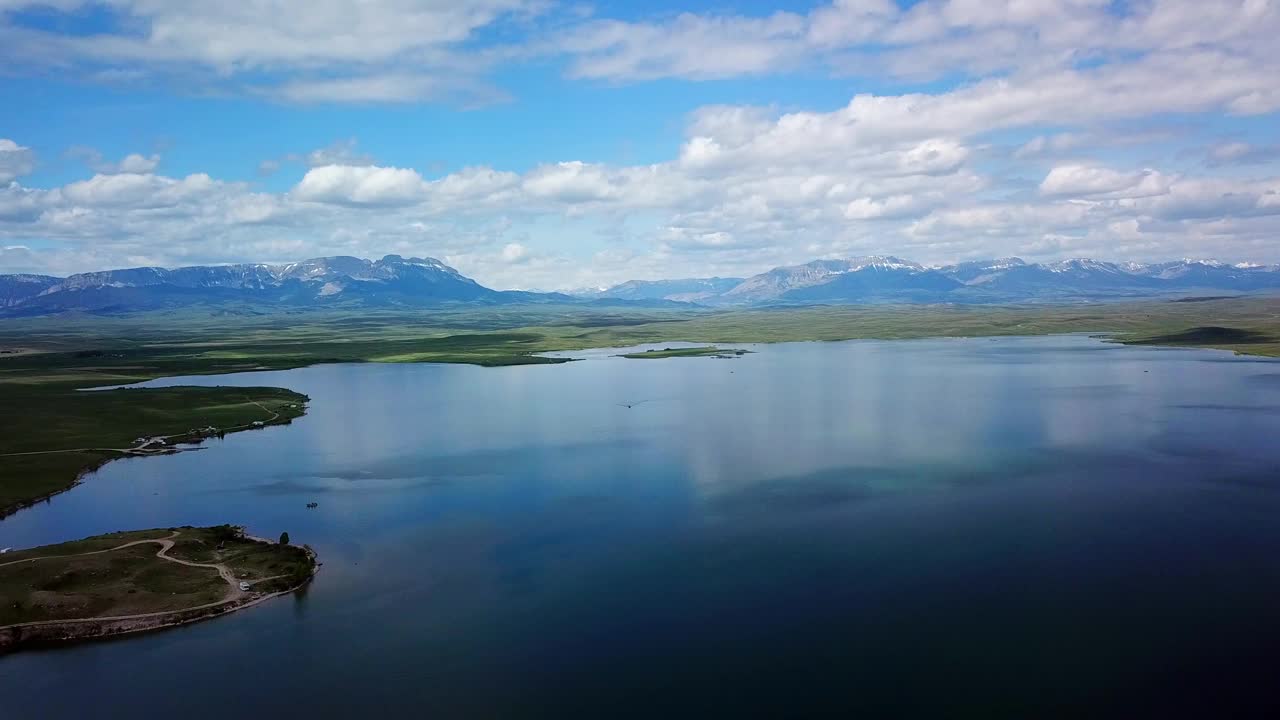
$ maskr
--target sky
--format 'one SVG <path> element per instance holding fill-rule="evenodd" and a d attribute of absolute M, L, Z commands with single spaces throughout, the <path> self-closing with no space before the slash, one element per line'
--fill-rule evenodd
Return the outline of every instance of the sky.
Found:
<path fill-rule="evenodd" d="M 1013 256 L 1037 263 L 1080 256 L 1128 262 L 1189 258 L 1277 264 L 1280 255 L 1280 0 L 836 0 L 832 2 L 583 2 L 548 0 L 242 0 L 232 3 L 179 0 L 0 0 L 0 273 L 61 274 L 122 267 L 292 261 L 326 255 L 437 257 L 492 288 L 551 289 L 597 288 L 630 279 L 744 275 L 819 258 L 892 255 L 928 264 Z"/>

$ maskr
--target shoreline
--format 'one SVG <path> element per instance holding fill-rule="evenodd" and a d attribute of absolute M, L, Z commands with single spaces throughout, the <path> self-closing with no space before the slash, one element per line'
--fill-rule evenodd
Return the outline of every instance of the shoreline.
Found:
<path fill-rule="evenodd" d="M 204 432 L 186 433 L 169 437 L 191 438 L 177 441 L 173 444 L 154 449 L 88 448 L 83 450 L 53 451 L 40 451 L 36 454 L 49 454 L 61 452 L 83 452 L 116 453 L 110 457 L 103 457 L 90 466 L 82 467 L 68 484 L 40 495 L 22 500 L 0 508 L 0 522 L 17 513 L 75 488 L 85 482 L 86 477 L 112 462 L 123 459 L 170 455 L 202 449 L 201 445 L 206 441 L 216 437 L 220 439 L 224 436 L 249 431 L 289 425 L 297 418 L 306 416 L 308 397 L 301 405 L 302 412 L 296 417 L 277 416 L 258 424 L 249 424 L 223 429 L 217 432 Z M 183 445 L 197 446 L 183 448 Z M 288 388 L 272 388 L 282 390 Z"/>
<path fill-rule="evenodd" d="M 894 338 L 867 336 L 817 340 L 760 340 L 721 342 L 726 345 L 739 344 L 775 345 L 796 342 L 843 342 L 861 340 L 919 340 L 961 338 L 1047 337 L 1059 335 L 1086 335 L 1105 343 L 1124 346 L 1193 350 L 1212 350 L 1226 352 L 1236 356 L 1278 360 L 1278 356 L 1250 350 L 1247 345 L 1233 345 L 1228 342 L 1199 344 L 1172 342 L 1164 343 L 1141 337 L 1124 338 L 1124 331 L 1106 330 L 1080 330 L 1078 331 L 1017 334 L 998 333 L 965 335 L 927 335 L 905 338 Z M 105 457 L 91 467 L 83 468 L 69 484 L 53 491 L 0 508 L 0 524 L 8 517 L 75 488 L 84 482 L 86 477 L 113 461 L 127 458 L 165 455 L 202 448 L 197 447 L 182 449 L 170 446 L 161 450 L 129 450 L 106 448 L 100 450 L 116 452 L 117 457 Z M 440 359 L 379 361 L 395 364 L 463 364 L 486 368 L 549 364 L 567 364 L 582 358 L 561 358 L 535 354 L 531 355 L 547 361 L 530 363 L 523 361 L 507 363 L 469 359 Z M 262 425 L 247 425 L 227 429 L 220 433 L 196 434 L 189 440 L 178 441 L 184 445 L 198 445 L 216 436 L 291 424 L 295 417 L 267 419 Z M 122 385 L 83 388 L 79 391 L 101 391 L 133 388 L 155 380 L 171 377 L 196 377 L 203 374 L 188 376 L 160 376 Z M 301 369 L 329 364 L 340 364 L 345 361 L 317 360 L 282 369 Z M 592 350 L 625 349 L 630 346 L 597 346 L 571 350 L 554 350 L 545 352 L 578 352 Z M 265 368 L 255 368 L 206 373 L 210 375 L 233 375 L 246 372 L 258 372 Z M 652 355 L 652 359 L 684 356 L 699 357 L 679 352 L 669 355 L 660 352 Z M 647 359 L 643 353 L 616 355 L 625 358 Z M 308 408 L 304 401 L 299 417 L 305 417 Z M 296 392 L 286 387 L 271 386 L 272 389 Z M 688 340 L 668 340 L 667 342 L 700 342 Z M 531 356 L 523 354 L 511 357 L 524 359 Z M 739 354 L 743 353 L 730 349 L 724 352 Z"/>

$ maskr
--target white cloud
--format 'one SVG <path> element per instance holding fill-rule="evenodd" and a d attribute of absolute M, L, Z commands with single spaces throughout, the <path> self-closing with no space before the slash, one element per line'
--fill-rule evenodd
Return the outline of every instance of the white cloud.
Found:
<path fill-rule="evenodd" d="M 1195 178 L 1181 180 L 1173 184 L 1166 195 L 1143 201 L 1133 201 L 1127 206 L 1156 218 L 1174 220 L 1211 220 L 1233 217 L 1263 216 L 1280 214 L 1280 209 L 1273 202 L 1276 195 L 1280 193 L 1280 178 L 1249 180 L 1218 178 Z"/>
<path fill-rule="evenodd" d="M 1069 196 L 1103 198 L 1123 198 L 1146 197 L 1167 193 L 1172 180 L 1153 170 L 1148 169 L 1134 172 L 1120 172 L 1109 168 L 1078 165 L 1066 165 L 1053 168 L 1039 186 L 1042 194 L 1053 196 Z"/>
<path fill-rule="evenodd" d="M 894 195 L 880 200 L 864 197 L 850 202 L 844 209 L 844 216 L 851 220 L 864 220 L 900 216 L 904 215 L 916 207 L 916 199 L 910 195 Z"/>
<path fill-rule="evenodd" d="M 1069 151 L 1085 144 L 1089 139 L 1077 133 L 1058 133 L 1051 135 L 1038 135 L 1019 147 L 1013 154 L 1014 159 L 1025 159 L 1050 154 L 1057 154 Z"/>
<path fill-rule="evenodd" d="M 75 146 L 67 151 L 66 156 L 81 160 L 93 171 L 100 174 L 148 174 L 153 172 L 159 167 L 160 157 L 157 153 L 147 156 L 136 153 L 130 153 L 120 160 L 115 162 L 109 161 L 104 158 L 101 152 L 91 147 Z"/>
<path fill-rule="evenodd" d="M 379 255 L 389 252 L 446 256 L 482 280 L 503 286 L 548 287 L 622 280 L 628 274 L 737 274 L 822 256 L 891 253 L 931 262 L 978 256 L 1023 253 L 1044 257 L 1092 250 L 1108 258 L 1158 258 L 1204 253 L 1197 243 L 1211 242 L 1223 256 L 1275 262 L 1277 249 L 1260 241 L 1280 229 L 1280 180 L 1193 178 L 1152 170 L 1065 163 L 1046 171 L 1040 193 L 1019 203 L 990 198 L 990 179 L 974 171 L 974 155 L 959 139 L 939 139 L 821 148 L 831 135 L 813 132 L 829 120 L 817 114 L 804 122 L 750 122 L 756 136 L 733 122 L 722 143 L 729 161 L 717 166 L 689 166 L 687 151 L 665 163 L 630 167 L 570 161 L 536 167 L 523 174 L 476 166 L 430 180 L 409 168 L 339 165 L 311 167 L 291 191 L 271 194 L 197 174 L 182 178 L 133 173 L 101 175 L 46 191 L 12 184 L 0 192 L 0 241 L 18 245 L 37 238 L 57 243 L 58 250 L 31 251 L 24 268 L 46 257 L 45 269 L 117 266 L 145 256 L 165 265 L 236 260 L 283 261 L 323 254 Z M 582 238 L 575 225 L 608 223 L 607 237 L 627 238 L 634 251 L 625 265 L 594 266 L 586 243 L 577 260 L 570 237 Z M 557 217 L 552 236 L 559 254 L 545 253 L 527 233 L 545 217 Z M 789 149 L 783 156 L 762 147 L 760 138 L 773 138 Z M 70 247 L 94 248 L 79 262 L 62 251 Z M 701 114 L 690 126 L 701 132 L 716 132 Z"/>
<path fill-rule="evenodd" d="M 1247 157 L 1253 152 L 1254 148 L 1247 143 L 1241 142 L 1230 142 L 1218 144 L 1209 149 L 1209 155 L 1212 161 L 1227 163 L 1237 162 Z"/>
<path fill-rule="evenodd" d="M 502 249 L 500 256 L 503 262 L 514 264 L 529 260 L 529 251 L 524 245 L 517 243 L 508 243 Z"/>
<path fill-rule="evenodd" d="M 775 72 L 800 58 L 806 26 L 803 18 L 792 13 L 778 12 L 762 18 L 706 16 L 682 13 L 669 22 L 657 24 L 598 21 L 577 29 L 561 40 L 560 48 L 577 57 L 569 69 L 574 77 L 638 80 L 675 76 L 707 79 L 754 73 Z"/>
<path fill-rule="evenodd" d="M 18 144 L 10 139 L 0 138 L 0 184 L 5 184 L 19 177 L 29 174 L 35 170 L 35 153 L 29 148 Z"/>
<path fill-rule="evenodd" d="M 359 205 L 405 205 L 420 201 L 425 195 L 427 185 L 416 171 L 394 167 L 327 165 L 310 169 L 292 191 L 294 198 L 304 201 Z"/>
<path fill-rule="evenodd" d="M 771 16 L 683 14 L 658 22 L 597 21 L 572 30 L 561 45 L 577 57 L 571 71 L 578 76 L 628 81 L 667 77 L 702 78 L 783 70 L 799 61 L 827 62 L 843 72 L 878 76 L 928 77 L 959 72 L 981 75 L 1014 70 L 1059 71 L 1083 60 L 1111 59 L 1122 53 L 1186 52 L 1230 45 L 1237 51 L 1274 65 L 1269 46 L 1280 27 L 1280 9 L 1265 0 L 1202 2 L 1198 0 L 1160 0 L 1117 7 L 1108 0 L 929 0 L 902 11 L 890 0 L 837 0 L 800 15 L 779 13 Z M 1235 112 L 1246 113 L 1277 107 L 1273 91 L 1257 88 L 1230 100 Z"/>
<path fill-rule="evenodd" d="M 98 174 L 89 179 L 68 184 L 59 191 L 63 199 L 75 206 L 89 206 L 148 208 L 167 207 L 209 196 L 223 185 L 204 173 L 190 175 L 181 179 L 176 179 L 149 174 L 119 173 L 111 175 Z"/>
<path fill-rule="evenodd" d="M 426 50 L 466 40 L 476 31 L 505 17 L 534 10 L 536 4 L 522 0 L 372 0 L 360 3 L 320 0 L 290 9 L 270 0 L 251 0 L 233 4 L 144 0 L 117 0 L 113 5 L 135 32 L 78 36 L 60 36 L 62 49 L 103 59 L 196 62 L 225 72 L 327 62 L 366 63 L 389 60 L 405 53 Z M 6 3 L 10 9 L 54 5 L 45 0 L 14 1 Z M 70 13 L 93 3 L 86 1 L 57 3 L 58 9 Z M 27 28 L 28 35 L 48 40 L 48 34 Z"/>
<path fill-rule="evenodd" d="M 358 142 L 354 137 L 346 140 L 337 141 L 325 147 L 314 150 L 306 154 L 303 160 L 309 167 L 318 167 L 330 165 L 363 166 L 368 166 L 376 164 L 371 156 L 357 151 Z"/>
<path fill-rule="evenodd" d="M 479 77 L 490 64 L 482 52 L 469 52 L 461 48 L 480 31 L 518 24 L 550 7 L 541 0 L 373 0 L 356 3 L 328 0 L 304 3 L 258 0 L 232 3 L 168 2 L 153 0 L 114 0 L 110 4 L 115 23 L 93 34 L 63 33 L 6 19 L 0 9 L 0 62 L 12 68 L 85 66 L 84 77 L 114 84 L 134 84 L 178 76 L 191 88 L 215 87 L 299 102 L 400 102 L 427 99 L 478 101 L 472 96 L 498 97 Z M 6 9 L 52 8 L 72 16 L 97 2 L 83 1 L 11 0 Z"/>
<path fill-rule="evenodd" d="M 428 189 L 433 200 L 447 204 L 454 202 L 492 204 L 515 201 L 514 192 L 520 184 L 520 176 L 512 172 L 499 171 L 485 167 L 472 167 L 463 169 L 431 182 Z"/>
<path fill-rule="evenodd" d="M 0 186 L 0 223 L 7 222 L 20 224 L 35 221 L 46 206 L 46 198 L 50 193 L 46 191 L 21 187 L 18 183 L 14 182 L 6 186 Z"/>
<path fill-rule="evenodd" d="M 369 0 L 359 3 L 325 0 L 298 6 L 264 0 L 228 4 L 112 0 L 120 22 L 95 35 L 65 34 L 0 19 L 0 61 L 13 68 L 85 66 L 85 76 L 112 82 L 154 82 L 179 75 L 192 89 L 251 93 L 301 103 L 334 102 L 378 103 L 432 100 L 474 105 L 502 101 L 507 94 L 486 79 L 496 70 L 534 58 L 563 58 L 569 76 L 613 82 L 633 82 L 672 77 L 699 80 L 827 67 L 833 72 L 877 77 L 1004 76 L 1019 88 L 1041 77 L 1068 84 L 1072 71 L 1101 88 L 1102 96 L 1088 99 L 1078 113 L 1111 116 L 1108 106 L 1132 88 L 1177 112 L 1182 106 L 1226 108 L 1236 114 L 1268 113 L 1280 107 L 1280 91 L 1269 80 L 1280 68 L 1272 43 L 1280 31 L 1280 6 L 1267 0 L 1164 0 L 1119 4 L 1106 0 L 926 0 L 903 10 L 890 0 L 833 0 L 800 13 L 782 11 L 675 13 L 631 21 L 591 16 L 578 5 L 537 0 Z M 38 6 L 74 13 L 91 2 L 15 1 L 10 9 Z M 1140 68 L 1142 77 L 1105 78 L 1111 69 Z M 1199 105 L 1194 99 L 1202 82 L 1214 87 Z M 1199 65 L 1190 77 L 1178 70 Z"/>
<path fill-rule="evenodd" d="M 128 155 L 120 161 L 118 166 L 119 172 L 126 173 L 151 173 L 158 167 L 160 159 L 158 155 L 144 156 L 134 153 Z"/>
<path fill-rule="evenodd" d="M 880 89 L 901 78 L 947 78 L 940 90 L 861 92 L 836 109 L 734 105 L 703 106 L 689 116 L 682 142 L 643 164 L 619 164 L 539 150 L 530 169 L 472 166 L 441 175 L 361 153 L 354 140 L 263 161 L 264 176 L 291 162 L 303 176 L 289 192 L 270 193 L 196 174 L 181 179 L 156 175 L 158 155 L 99 162 L 94 177 L 50 190 L 6 184 L 35 167 L 29 149 L 0 140 L 0 242 L 33 247 L 22 262 L 70 267 L 76 250 L 95 267 L 148 261 L 285 260 L 315 254 L 424 254 L 445 256 L 489 283 L 550 287 L 658 275 L 735 274 L 820 256 L 889 252 L 927 262 L 1028 252 L 1041 258 L 1092 253 L 1119 260 L 1212 255 L 1270 262 L 1280 261 L 1280 154 L 1250 131 L 1269 120 L 1232 119 L 1238 139 L 1212 144 L 1200 119 L 1280 111 L 1279 3 L 1259 0 L 1155 0 L 1123 4 L 1093 0 L 924 0 L 904 10 L 889 0 L 836 0 L 806 12 L 678 13 L 623 22 L 517 0 L 458 3 L 371 0 L 358 6 L 326 0 L 299 14 L 258 2 L 223 6 L 119 0 L 130 31 L 76 38 L 0 24 L 0 60 L 19 73 L 36 62 L 112 72 L 118 83 L 182 77 L 194 91 L 242 92 L 293 102 L 383 103 L 432 99 L 475 105 L 504 97 L 489 79 L 507 65 L 539 59 L 608 93 L 613 85 L 662 78 L 709 79 L 797 71 L 874 76 Z"/>
<path fill-rule="evenodd" d="M 1207 154 L 1209 164 L 1214 166 L 1260 164 L 1267 163 L 1280 158 L 1280 144 L 1261 146 L 1239 141 L 1215 143 L 1208 149 Z"/>
<path fill-rule="evenodd" d="M 493 104 L 509 99 L 505 93 L 457 69 L 422 69 L 419 73 L 379 72 L 350 77 L 292 80 L 278 86 L 256 87 L 257 92 L 291 102 L 304 103 L 403 103 L 426 99 L 452 102 L 464 106 L 477 106 Z"/>
<path fill-rule="evenodd" d="M 841 47 L 864 42 L 878 36 L 899 13 L 897 5 L 890 0 L 837 0 L 830 5 L 817 8 L 809 15 L 806 39 L 817 48 Z"/>
<path fill-rule="evenodd" d="M 572 161 L 536 168 L 523 181 L 524 190 L 532 196 L 570 202 L 597 201 L 606 201 L 620 197 L 620 191 L 604 167 L 576 161 Z"/>

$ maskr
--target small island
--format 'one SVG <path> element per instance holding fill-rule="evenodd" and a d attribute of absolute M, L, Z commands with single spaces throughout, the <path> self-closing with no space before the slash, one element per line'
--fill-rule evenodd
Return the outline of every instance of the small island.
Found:
<path fill-rule="evenodd" d="M 285 532 L 278 543 L 246 535 L 241 527 L 225 525 L 201 528 L 185 527 L 111 533 L 54 545 L 0 553 L 0 654 L 29 644 L 94 639 L 170 627 L 212 618 L 297 590 L 309 581 L 318 567 L 315 554 L 309 547 L 291 545 Z"/>
<path fill-rule="evenodd" d="M 724 349 L 714 346 L 702 346 L 686 348 L 665 348 L 661 350 L 652 349 L 646 351 L 623 354 L 619 357 L 631 359 L 658 359 L 680 357 L 710 357 L 722 359 L 731 359 L 750 353 L 751 351 L 740 349 Z"/>

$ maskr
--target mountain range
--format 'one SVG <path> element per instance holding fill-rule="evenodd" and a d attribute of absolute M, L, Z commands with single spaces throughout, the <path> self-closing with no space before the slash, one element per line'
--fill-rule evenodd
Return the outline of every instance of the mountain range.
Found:
<path fill-rule="evenodd" d="M 238 302 L 264 303 L 284 307 L 345 306 L 431 306 L 446 303 L 506 304 L 538 302 L 573 302 L 575 298 L 559 294 L 491 290 L 437 260 L 389 255 L 377 261 L 341 256 L 312 259 L 284 265 L 248 264 L 185 267 L 174 269 L 148 267 L 77 274 L 64 278 L 36 275 L 0 275 L 0 315 L 35 315 L 71 311 L 110 313 Z"/>
<path fill-rule="evenodd" d="M 960 303 L 1057 302 L 1170 295 L 1280 291 L 1280 267 L 1188 260 L 1151 264 L 1121 264 L 1084 259 L 1038 264 L 1012 258 L 931 267 L 889 256 L 814 261 L 775 269 L 747 278 L 694 278 L 652 281 L 634 280 L 606 289 L 571 294 L 492 290 L 436 259 L 388 255 L 377 261 L 338 255 L 282 265 L 244 264 L 168 269 L 149 267 L 76 274 L 65 278 L 26 274 L 0 275 L 0 316 L 40 315 L 66 312 L 117 313 L 201 305 L 252 303 L 284 308 L 333 307 L 438 307 L 444 305 L 500 305 L 541 303 L 652 307 L 735 306 L 886 303 Z"/>
<path fill-rule="evenodd" d="M 1028 263 L 1016 257 L 932 267 L 890 256 L 872 256 L 846 259 L 818 260 L 799 265 L 779 267 L 745 279 L 717 278 L 645 282 L 642 287 L 648 299 L 689 300 L 689 288 L 705 288 L 696 298 L 697 303 L 710 306 L 867 303 L 966 303 L 1059 302 L 1168 295 L 1257 292 L 1280 289 L 1280 266 L 1236 265 L 1204 260 L 1185 260 L 1153 264 L 1115 263 L 1080 258 L 1045 264 Z M 624 297 L 634 294 L 638 281 L 633 281 L 590 294 L 594 297 Z"/>

